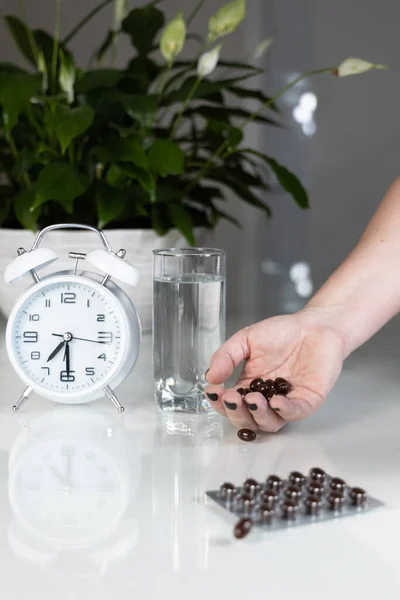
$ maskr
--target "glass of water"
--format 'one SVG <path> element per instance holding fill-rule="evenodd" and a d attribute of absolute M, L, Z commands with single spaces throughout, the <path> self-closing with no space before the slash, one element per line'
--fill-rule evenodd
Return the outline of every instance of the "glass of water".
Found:
<path fill-rule="evenodd" d="M 213 353 L 218 349 L 225 339 L 226 255 L 224 250 L 200 248 L 154 250 L 153 332 L 153 354 L 157 404 L 162 410 L 176 412 L 202 412 L 211 409 L 204 395 L 204 389 L 207 385 L 205 377 Z"/>

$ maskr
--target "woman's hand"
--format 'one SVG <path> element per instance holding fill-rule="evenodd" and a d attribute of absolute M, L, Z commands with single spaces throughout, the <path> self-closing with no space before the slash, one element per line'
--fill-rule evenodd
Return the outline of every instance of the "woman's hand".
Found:
<path fill-rule="evenodd" d="M 305 309 L 296 314 L 268 319 L 240 331 L 231 338 L 213 355 L 207 377 L 210 386 L 206 389 L 206 393 L 213 407 L 222 415 L 227 416 L 235 427 L 257 429 L 268 432 L 275 432 L 282 428 L 286 422 L 300 420 L 310 415 L 318 409 L 335 383 L 341 371 L 345 353 L 345 335 L 332 325 L 332 313 L 323 309 Z M 291 389 L 287 397 L 276 395 L 268 403 L 260 393 L 250 393 L 243 399 L 236 389 L 240 387 L 247 388 L 252 380 L 259 377 L 264 379 L 282 377 L 290 381 Z M 244 360 L 243 371 L 234 389 L 226 390 L 221 386 L 232 374 L 234 369 Z"/>

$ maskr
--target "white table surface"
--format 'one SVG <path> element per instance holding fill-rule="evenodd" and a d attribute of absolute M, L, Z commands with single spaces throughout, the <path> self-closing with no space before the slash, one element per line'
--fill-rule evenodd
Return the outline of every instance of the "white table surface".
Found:
<path fill-rule="evenodd" d="M 133 375 L 118 392 L 127 410 L 121 418 L 107 401 L 99 401 L 87 407 L 62 408 L 33 396 L 16 417 L 10 409 L 23 387 L 10 369 L 3 346 L 0 350 L 0 599 L 87 600 L 174 598 L 178 599 L 243 599 L 253 595 L 259 598 L 325 600 L 398 600 L 400 596 L 400 559 L 398 549 L 400 526 L 400 377 L 398 344 L 399 324 L 393 324 L 349 360 L 337 386 L 322 409 L 314 417 L 291 426 L 274 435 L 260 435 L 252 445 L 240 442 L 228 422 L 216 415 L 196 416 L 162 415 L 155 410 L 152 397 L 151 338 L 145 337 L 141 357 Z M 386 506 L 368 514 L 260 536 L 255 534 L 239 542 L 232 537 L 234 520 L 206 503 L 204 492 L 226 480 L 238 483 L 250 476 L 262 479 L 271 472 L 284 476 L 294 469 L 305 471 L 317 465 L 382 499 Z"/>

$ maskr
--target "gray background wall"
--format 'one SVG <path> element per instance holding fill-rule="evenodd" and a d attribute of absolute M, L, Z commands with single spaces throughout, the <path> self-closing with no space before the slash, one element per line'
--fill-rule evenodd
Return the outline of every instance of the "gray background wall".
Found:
<path fill-rule="evenodd" d="M 302 259 L 310 262 L 317 287 L 353 247 L 390 183 L 398 174 L 400 128 L 397 124 L 400 75 L 397 69 L 399 4 L 393 0 L 336 0 L 332 2 L 325 0 L 248 0 L 248 17 L 236 38 L 226 42 L 225 55 L 243 57 L 266 35 L 273 33 L 277 36 L 269 56 L 269 72 L 260 85 L 270 94 L 302 70 L 336 64 L 348 56 L 358 56 L 371 61 L 395 65 L 389 72 L 378 71 L 357 77 L 339 80 L 330 76 L 315 78 L 299 86 L 280 103 L 286 117 L 287 129 L 281 132 L 253 127 L 249 132 L 249 141 L 270 152 L 301 175 L 310 192 L 312 210 L 303 214 L 284 193 L 275 192 L 268 197 L 274 211 L 274 220 L 268 225 L 260 218 L 260 214 L 232 198 L 232 209 L 243 222 L 243 229 L 238 231 L 229 225 L 220 225 L 213 242 L 228 249 L 230 260 L 229 304 L 231 312 L 244 317 L 249 313 L 258 318 L 282 309 L 286 295 L 293 292 L 286 284 L 288 275 L 266 276 L 262 270 L 263 260 L 272 259 L 285 266 Z M 313 90 L 318 97 L 317 130 L 314 136 L 306 138 L 292 117 L 292 111 L 302 92 Z M 110 20 L 112 11 L 104 11 L 75 41 L 73 45 L 84 65 Z M 24 0 L 30 20 L 33 26 L 51 27 L 54 0 Z M 94 0 L 64 0 L 62 28 L 64 34 L 95 4 Z M 17 60 L 17 55 L 8 36 L 0 26 L 0 60 Z M 165 0 L 164 5 L 170 16 L 183 6 L 187 15 L 195 4 L 194 0 Z M 205 28 L 208 15 L 224 2 L 208 0 L 198 20 L 198 29 Z M 0 13 L 16 11 L 15 0 L 0 0 Z M 129 48 L 125 43 L 120 52 L 121 61 Z"/>

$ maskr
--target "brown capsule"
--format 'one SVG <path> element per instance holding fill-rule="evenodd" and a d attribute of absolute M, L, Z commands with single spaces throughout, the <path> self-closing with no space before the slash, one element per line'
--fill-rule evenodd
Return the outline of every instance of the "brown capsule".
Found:
<path fill-rule="evenodd" d="M 275 379 L 275 386 L 280 395 L 285 395 L 290 392 L 291 387 L 289 383 L 286 379 L 280 377 Z"/>
<path fill-rule="evenodd" d="M 325 481 L 326 475 L 325 471 L 320 468 L 315 467 L 317 468 L 314 468 L 310 469 L 309 474 L 309 480 L 313 482 L 323 483 Z"/>
<path fill-rule="evenodd" d="M 319 496 L 310 496 L 305 500 L 305 504 L 306 512 L 309 515 L 318 515 L 322 507 L 322 502 Z"/>
<path fill-rule="evenodd" d="M 281 510 L 282 518 L 289 520 L 294 520 L 298 514 L 299 508 L 298 504 L 290 500 L 287 500 L 281 503 Z"/>
<path fill-rule="evenodd" d="M 266 397 L 268 401 L 272 399 L 274 396 L 278 395 L 278 392 L 274 387 L 267 392 Z"/>
<path fill-rule="evenodd" d="M 334 491 L 329 494 L 327 501 L 328 501 L 328 507 L 332 510 L 333 510 L 337 511 L 342 509 L 344 505 L 345 500 L 343 495 L 342 493 L 337 491 Z"/>
<path fill-rule="evenodd" d="M 255 440 L 257 436 L 255 432 L 251 430 L 247 429 L 242 429 L 238 431 L 237 436 L 238 436 L 240 440 L 247 442 L 251 442 Z"/>
<path fill-rule="evenodd" d="M 279 499 L 279 494 L 276 490 L 272 489 L 266 489 L 262 494 L 260 498 L 261 503 L 265 506 L 267 506 L 271 508 L 275 507 L 275 506 Z"/>
<path fill-rule="evenodd" d="M 225 482 L 227 483 L 223 483 L 220 487 L 219 493 L 220 497 L 224 499 L 231 500 L 238 489 L 231 483 L 229 482 Z"/>
<path fill-rule="evenodd" d="M 251 478 L 248 479 L 247 478 L 243 485 L 243 491 L 248 494 L 253 498 L 254 498 L 260 489 L 260 485 L 255 479 Z"/>
<path fill-rule="evenodd" d="M 250 532 L 252 528 L 253 522 L 251 519 L 247 518 L 241 518 L 235 526 L 234 531 L 234 536 L 238 539 L 242 539 L 247 536 Z"/>
<path fill-rule="evenodd" d="M 330 488 L 335 491 L 339 492 L 343 495 L 345 491 L 346 487 L 346 484 L 344 480 L 340 478 L 336 477 L 335 477 L 333 478 L 332 478 L 329 484 Z"/>
<path fill-rule="evenodd" d="M 273 522 L 275 515 L 275 510 L 268 505 L 264 504 L 261 504 L 257 511 L 258 520 L 263 523 L 269 525 Z"/>
<path fill-rule="evenodd" d="M 244 391 L 244 395 L 246 396 L 247 394 L 251 393 L 251 392 L 250 388 L 246 388 Z"/>
<path fill-rule="evenodd" d="M 293 485 L 289 486 L 285 489 L 285 496 L 289 499 L 295 502 L 298 502 L 302 495 L 302 491 L 300 487 Z"/>
<path fill-rule="evenodd" d="M 267 490 L 274 490 L 278 491 L 282 488 L 283 483 L 282 479 L 278 476 L 272 474 L 268 476 L 265 486 Z"/>
<path fill-rule="evenodd" d="M 305 478 L 303 474 L 297 471 L 294 471 L 290 473 L 289 477 L 289 481 L 290 483 L 299 487 L 303 486 L 304 482 L 305 482 Z"/>
<path fill-rule="evenodd" d="M 323 484 L 322 484 L 318 482 L 310 482 L 307 488 L 308 493 L 313 496 L 321 497 L 323 493 L 324 489 Z"/>
<path fill-rule="evenodd" d="M 267 395 L 270 390 L 270 389 L 267 385 L 263 383 L 258 387 L 257 391 L 262 394 L 266 399 L 267 397 Z"/>
<path fill-rule="evenodd" d="M 275 384 L 274 380 L 270 379 L 267 379 L 264 383 L 264 385 L 266 385 L 268 389 L 272 389 L 275 388 Z"/>
<path fill-rule="evenodd" d="M 280 384 L 276 386 L 276 388 L 278 392 L 279 395 L 283 395 L 286 396 L 290 391 L 290 385 L 285 383 L 286 384 Z"/>
<path fill-rule="evenodd" d="M 242 493 L 236 497 L 236 504 L 237 510 L 244 512 L 247 516 L 250 513 L 255 504 L 255 502 L 251 495 L 246 493 Z"/>
<path fill-rule="evenodd" d="M 349 495 L 350 501 L 353 506 L 364 506 L 366 502 L 367 499 L 367 495 L 365 491 L 361 488 L 357 487 L 354 487 L 350 490 Z"/>
<path fill-rule="evenodd" d="M 246 394 L 246 390 L 243 388 L 238 388 L 237 391 L 242 397 L 243 398 L 244 398 Z"/>
<path fill-rule="evenodd" d="M 260 386 L 264 384 L 264 383 L 263 379 L 259 378 L 257 378 L 250 382 L 250 389 L 252 392 L 256 392 Z"/>

